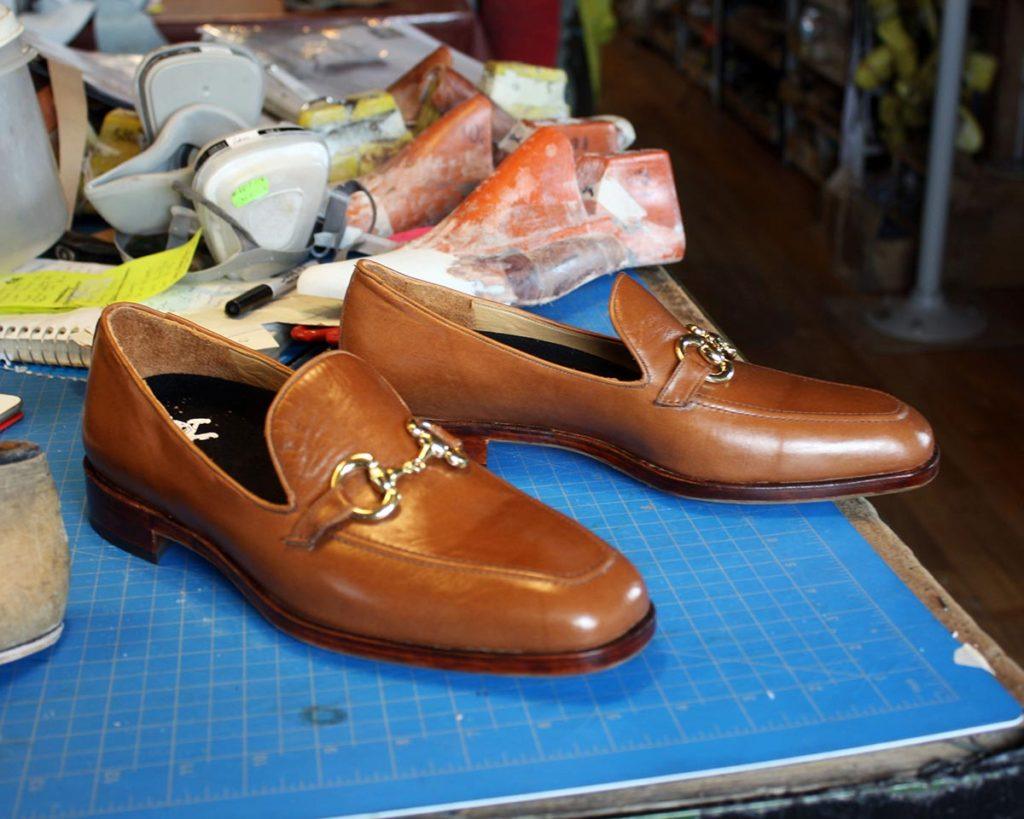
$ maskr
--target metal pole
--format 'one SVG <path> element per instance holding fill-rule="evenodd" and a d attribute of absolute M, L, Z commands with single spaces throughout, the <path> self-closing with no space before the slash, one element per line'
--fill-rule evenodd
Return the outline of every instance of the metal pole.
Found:
<path fill-rule="evenodd" d="M 980 332 L 986 326 L 983 318 L 975 309 L 955 308 L 947 303 L 942 292 L 942 274 L 958 118 L 959 96 L 970 6 L 970 0 L 944 0 L 937 83 L 933 108 L 924 208 L 916 282 L 908 299 L 884 314 L 868 316 L 876 328 L 890 335 L 920 341 L 950 341 L 968 338 Z"/>
<path fill-rule="evenodd" d="M 941 298 L 941 282 L 956 134 L 958 125 L 959 89 L 962 72 L 970 0 L 946 0 L 944 5 L 939 64 L 931 133 L 920 252 L 917 271 L 917 279 L 911 298 L 914 303 L 929 304 L 936 298 Z"/>

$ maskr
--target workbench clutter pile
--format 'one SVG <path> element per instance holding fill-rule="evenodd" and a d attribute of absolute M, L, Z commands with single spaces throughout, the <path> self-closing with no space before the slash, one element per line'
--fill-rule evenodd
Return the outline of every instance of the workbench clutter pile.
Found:
<path fill-rule="evenodd" d="M 633 128 L 621 117 L 568 118 L 562 72 L 540 67 L 491 62 L 476 83 L 454 68 L 452 51 L 441 45 L 383 90 L 302 102 L 294 123 L 264 120 L 266 78 L 280 82 L 282 70 L 233 40 L 164 46 L 143 57 L 134 76 L 137 111 L 108 111 L 87 157 L 78 212 L 93 211 L 114 230 L 113 244 L 126 261 L 114 268 L 49 270 L 50 259 L 0 282 L 0 306 L 16 327 L 72 309 L 89 337 L 75 341 L 90 369 L 82 422 L 89 523 L 109 542 L 156 564 L 169 544 L 185 546 L 218 568 L 273 625 L 307 643 L 363 656 L 449 669 L 532 674 L 572 674 L 608 668 L 637 654 L 655 634 L 655 615 L 643 576 L 624 555 L 572 520 L 504 482 L 485 468 L 489 440 L 510 440 L 576 449 L 668 493 L 719 501 L 792 502 L 906 490 L 931 481 L 939 462 L 930 426 L 917 412 L 891 396 L 748 365 L 720 333 L 681 322 L 629 275 L 619 275 L 608 307 L 619 338 L 589 333 L 514 307 L 549 302 L 606 273 L 681 259 L 684 231 L 667 153 L 632 149 Z M 309 325 L 324 312 L 341 353 L 267 356 L 230 327 L 236 320 Z M 60 632 L 49 617 L 44 632 L 6 638 L 8 659 Z M 72 338 L 38 338 L 58 362 L 69 362 Z M 19 621 L 37 605 L 26 595 L 13 615 Z"/>

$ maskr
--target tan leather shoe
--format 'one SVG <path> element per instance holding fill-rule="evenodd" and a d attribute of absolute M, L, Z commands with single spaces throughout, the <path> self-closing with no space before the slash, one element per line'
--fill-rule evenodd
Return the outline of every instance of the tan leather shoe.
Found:
<path fill-rule="evenodd" d="M 509 307 L 408 278 L 371 261 L 362 261 L 346 295 L 341 328 L 341 346 L 363 357 L 384 374 L 419 416 L 437 420 L 479 452 L 481 440 L 514 440 L 576 449 L 598 458 L 658 488 L 701 499 L 758 502 L 824 499 L 905 490 L 929 482 L 938 470 L 938 455 L 930 426 L 918 412 L 893 397 L 877 391 L 805 378 L 735 360 L 735 351 L 716 334 L 681 324 L 643 287 L 624 274 L 614 284 L 609 313 L 622 340 L 573 328 Z"/>
<path fill-rule="evenodd" d="M 168 543 L 182 544 L 216 565 L 269 621 L 291 635 L 319 646 L 362 655 L 445 668 L 538 674 L 587 672 L 619 662 L 637 652 L 654 632 L 653 614 L 642 579 L 626 559 L 573 521 L 526 496 L 460 453 L 458 442 L 440 428 L 415 424 L 406 405 L 373 369 L 347 352 L 320 356 L 297 372 L 178 318 L 133 305 L 113 305 L 99 321 L 83 416 L 89 514 L 93 528 L 110 541 L 155 563 Z"/>

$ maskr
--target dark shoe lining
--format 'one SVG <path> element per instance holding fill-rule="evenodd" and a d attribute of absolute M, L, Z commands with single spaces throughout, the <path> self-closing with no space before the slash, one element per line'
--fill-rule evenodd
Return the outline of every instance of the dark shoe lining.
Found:
<path fill-rule="evenodd" d="M 586 373 L 622 381 L 636 381 L 642 377 L 642 370 L 634 363 L 628 366 L 582 350 L 541 339 L 491 331 L 477 330 L 483 335 L 533 356 L 555 364 Z"/>
<path fill-rule="evenodd" d="M 209 419 L 209 423 L 196 424 L 195 432 L 199 437 L 192 442 L 237 482 L 256 495 L 272 503 L 284 504 L 287 499 L 271 460 L 264 434 L 265 418 L 276 393 L 270 390 L 211 376 L 173 373 L 151 376 L 145 379 L 150 389 L 175 421 L 185 422 L 196 419 Z M 218 437 L 198 439 L 212 432 Z"/>
<path fill-rule="evenodd" d="M 209 423 L 196 424 L 194 444 L 244 488 L 272 503 L 285 503 L 287 499 L 271 460 L 264 435 L 265 418 L 276 393 L 271 390 L 212 376 L 170 373 L 146 377 L 146 383 L 174 420 L 184 423 L 196 419 L 209 419 Z M 567 368 L 621 381 L 635 381 L 643 376 L 635 362 L 630 366 L 582 350 L 541 339 L 489 331 L 478 331 L 486 336 L 528 354 Z M 212 432 L 216 437 L 204 437 Z"/>

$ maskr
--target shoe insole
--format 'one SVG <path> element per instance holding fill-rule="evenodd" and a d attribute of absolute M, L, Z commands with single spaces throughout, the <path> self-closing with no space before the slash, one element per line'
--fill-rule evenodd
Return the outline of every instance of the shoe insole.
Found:
<path fill-rule="evenodd" d="M 177 424 L 197 447 L 237 482 L 256 495 L 272 503 L 285 503 L 287 499 L 271 460 L 264 434 L 265 418 L 276 393 L 270 390 L 216 377 L 192 374 L 162 374 L 145 378 L 147 385 Z"/>
<path fill-rule="evenodd" d="M 622 381 L 634 381 L 642 378 L 642 372 L 638 365 L 629 366 L 586 351 L 542 339 L 493 331 L 477 330 L 483 335 L 533 356 L 561 366 L 599 376 Z"/>

